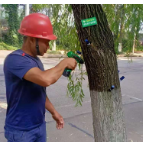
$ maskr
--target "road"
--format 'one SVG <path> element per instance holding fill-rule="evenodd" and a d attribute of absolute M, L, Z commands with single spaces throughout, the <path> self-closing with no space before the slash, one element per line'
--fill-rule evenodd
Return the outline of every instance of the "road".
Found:
<path fill-rule="evenodd" d="M 67 86 L 68 82 L 67 78 L 62 76 L 56 83 L 52 85 L 47 88 L 47 94 L 49 98 L 59 113 L 63 116 L 65 121 L 65 125 L 64 129 L 60 130 L 60 131 L 56 129 L 56 125 L 51 116 L 49 112 L 46 112 L 47 132 L 47 141 L 52 142 L 94 142 L 93 133 L 92 121 L 91 106 L 90 95 L 88 87 L 88 81 L 86 76 L 83 82 L 83 87 L 85 96 L 81 107 L 75 107 L 75 101 L 72 100 L 72 98 L 66 95 L 67 91 Z M 132 58 L 132 62 L 126 58 L 120 57 L 118 60 L 119 77 L 125 76 L 125 79 L 121 82 L 122 98 L 123 107 L 125 120 L 127 131 L 128 141 L 143 141 L 143 90 L 142 92 L 143 84 L 143 58 Z M 3 66 L 4 58 L 0 58 L 0 142 L 7 141 L 4 137 L 3 129 L 6 111 L 5 82 L 4 84 Z M 55 66 L 61 59 L 55 58 L 41 58 L 44 65 L 45 69 L 48 69 Z M 76 69 L 74 75 L 80 72 Z M 83 71 L 85 68 L 83 65 Z"/>

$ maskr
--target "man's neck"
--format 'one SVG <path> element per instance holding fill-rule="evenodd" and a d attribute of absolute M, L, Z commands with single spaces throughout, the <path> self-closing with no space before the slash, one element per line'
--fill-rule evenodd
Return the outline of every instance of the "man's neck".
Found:
<path fill-rule="evenodd" d="M 32 51 L 26 48 L 27 47 L 22 46 L 21 50 L 27 54 L 33 57 L 37 57 L 37 55 L 35 55 L 31 52 Z"/>

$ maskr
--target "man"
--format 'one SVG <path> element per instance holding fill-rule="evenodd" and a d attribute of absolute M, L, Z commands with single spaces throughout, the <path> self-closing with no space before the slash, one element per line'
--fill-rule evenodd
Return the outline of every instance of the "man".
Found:
<path fill-rule="evenodd" d="M 47 16 L 39 13 L 34 13 L 27 16 L 22 20 L 20 28 L 18 31 L 20 34 L 24 35 L 24 42 L 22 48 L 13 52 L 5 58 L 4 68 L 7 102 L 8 106 L 6 115 L 5 126 L 5 135 L 6 139 L 10 142 L 46 142 L 46 135 L 45 112 L 45 108 L 51 113 L 53 118 L 57 124 L 57 129 L 61 129 L 64 125 L 64 121 L 62 116 L 57 112 L 52 104 L 46 95 L 46 87 L 56 82 L 61 76 L 66 68 L 74 70 L 77 64 L 75 59 L 71 58 L 66 58 L 53 68 L 48 70 L 44 70 L 43 65 L 37 55 L 43 56 L 49 48 L 49 44 L 50 40 L 55 40 L 56 36 L 53 33 L 51 22 Z"/>

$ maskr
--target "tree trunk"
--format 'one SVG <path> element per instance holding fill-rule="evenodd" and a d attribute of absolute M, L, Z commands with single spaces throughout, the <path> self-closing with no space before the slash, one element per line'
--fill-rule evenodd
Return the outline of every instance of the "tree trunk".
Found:
<path fill-rule="evenodd" d="M 114 32 L 114 40 L 116 44 L 118 41 L 118 36 L 119 30 L 120 18 L 119 20 L 120 14 L 120 4 L 116 4 L 116 12 L 114 13 L 116 13 L 115 17 L 115 21 Z"/>
<path fill-rule="evenodd" d="M 53 42 L 52 51 L 56 51 L 56 42 L 55 41 Z"/>
<path fill-rule="evenodd" d="M 118 52 L 122 52 L 122 43 L 118 43 Z"/>
<path fill-rule="evenodd" d="M 134 36 L 133 45 L 132 52 L 134 55 L 136 41 L 136 33 L 135 31 Z M 136 31 L 136 26 L 135 29 Z"/>
<path fill-rule="evenodd" d="M 95 141 L 100 142 L 111 142 L 109 141 L 117 142 L 115 141 L 121 142 L 126 141 L 125 126 L 123 119 L 122 102 L 121 92 L 119 79 L 118 72 L 116 54 L 115 54 L 113 37 L 112 33 L 109 28 L 107 20 L 105 14 L 102 9 L 102 6 L 98 4 L 82 4 L 78 5 L 76 4 L 72 4 L 72 7 L 74 15 L 76 27 L 78 32 L 78 36 L 80 41 L 83 55 L 88 75 L 90 92 L 93 118 L 93 123 L 94 135 Z M 97 25 L 92 26 L 84 28 L 82 27 L 81 20 L 86 19 L 92 17 L 96 17 L 97 21 Z M 85 41 L 88 38 L 92 45 L 87 45 Z M 116 89 L 109 90 L 113 84 Z"/>
<path fill-rule="evenodd" d="M 122 51 L 122 42 L 123 34 L 124 20 L 125 15 L 124 8 L 124 4 L 122 4 L 121 7 L 121 17 L 120 30 L 119 44 L 119 45 L 117 46 L 120 47 L 120 51 L 119 50 L 119 48 L 118 49 L 119 53 L 120 52 L 123 52 Z"/>
<path fill-rule="evenodd" d="M 140 20 L 141 22 L 139 11 L 138 12 L 136 16 L 137 18 L 136 26 L 134 31 L 134 35 L 133 48 L 132 53 L 134 54 L 136 46 L 136 41 L 138 41 L 140 28 Z"/>
<path fill-rule="evenodd" d="M 136 23 L 138 22 L 133 22 L 137 19 L 132 19 L 131 23 L 132 21 L 132 26 L 131 24 L 132 28 L 131 26 L 131 32 L 129 34 L 129 39 L 133 40 L 132 41 L 132 52 L 134 55 L 135 46 L 136 32 L 136 25 L 137 27 Z M 133 6 L 133 9 L 132 14 L 133 12 L 132 17 L 136 17 L 139 16 L 135 13 L 137 13 L 137 8 L 136 7 L 134 8 Z M 133 33 L 133 34 L 132 35 L 132 33 Z"/>

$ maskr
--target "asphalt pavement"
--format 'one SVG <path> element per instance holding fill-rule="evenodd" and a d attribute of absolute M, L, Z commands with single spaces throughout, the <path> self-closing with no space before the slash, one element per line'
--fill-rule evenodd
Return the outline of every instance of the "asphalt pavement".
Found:
<path fill-rule="evenodd" d="M 75 101 L 72 100 L 72 98 L 67 96 L 67 86 L 68 82 L 67 78 L 62 76 L 56 83 L 52 85 L 47 88 L 47 94 L 49 98 L 59 113 L 63 116 L 65 121 L 65 125 L 64 129 L 60 130 L 56 130 L 56 124 L 53 120 L 49 112 L 46 112 L 47 132 L 47 141 L 50 142 L 94 142 L 92 122 L 91 103 L 87 77 L 86 76 L 83 82 L 83 88 L 85 95 L 82 105 L 83 106 L 75 107 Z M 127 132 L 128 141 L 141 142 L 143 141 L 143 83 L 143 57 L 135 57 L 129 60 L 124 57 L 119 57 L 118 60 L 119 77 L 125 76 L 125 79 L 121 82 L 122 98 L 123 107 L 126 126 Z M 5 142 L 6 140 L 4 137 L 4 128 L 3 130 L 4 124 L 7 104 L 6 103 L 6 96 L 3 70 L 3 66 L 4 58 L 0 58 L 0 142 Z M 53 67 L 62 59 L 56 58 L 41 58 L 44 65 L 45 69 L 48 69 Z M 79 73 L 79 69 L 75 69 L 75 74 Z M 85 66 L 83 66 L 83 70 L 85 70 Z"/>

